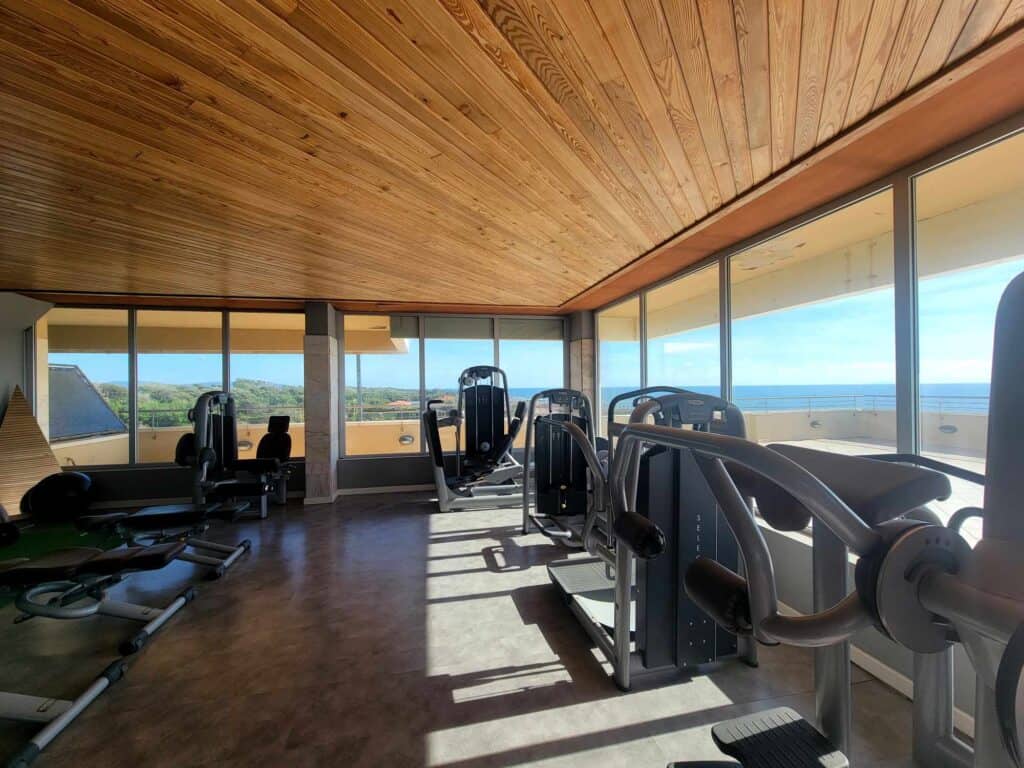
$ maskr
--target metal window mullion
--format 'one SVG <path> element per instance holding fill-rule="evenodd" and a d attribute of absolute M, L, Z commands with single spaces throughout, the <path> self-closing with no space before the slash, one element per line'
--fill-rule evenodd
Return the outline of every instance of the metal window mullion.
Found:
<path fill-rule="evenodd" d="M 647 370 L 647 324 L 646 319 L 647 291 L 641 291 L 638 296 L 638 327 L 640 343 L 640 387 L 643 388 L 647 386 L 648 379 Z"/>
<path fill-rule="evenodd" d="M 500 318 L 496 316 L 492 320 L 493 354 L 493 366 L 501 368 L 500 355 Z"/>
<path fill-rule="evenodd" d="M 338 360 L 337 364 L 339 408 L 338 421 L 338 444 L 339 457 L 345 457 L 347 453 L 346 430 L 347 419 L 346 406 L 346 380 L 344 314 L 335 309 L 335 334 L 338 351 Z"/>
<path fill-rule="evenodd" d="M 920 406 L 918 344 L 918 320 L 916 263 L 914 181 L 909 175 L 902 175 L 893 182 L 893 240 L 896 389 L 897 449 L 900 453 L 915 453 L 920 451 L 919 417 Z"/>
<path fill-rule="evenodd" d="M 421 412 L 426 409 L 425 361 L 425 316 L 419 313 L 417 320 L 419 343 L 419 404 Z M 422 418 L 419 425 L 420 437 L 419 443 L 421 455 L 425 454 L 427 449 L 425 441 L 426 436 Z"/>
<path fill-rule="evenodd" d="M 222 365 L 222 387 L 225 392 L 231 392 L 230 340 L 230 313 L 226 310 L 222 310 L 222 326 L 221 343 Z"/>
<path fill-rule="evenodd" d="M 563 329 L 562 333 L 563 353 L 563 371 L 562 384 L 563 388 L 571 388 L 571 368 L 572 364 L 571 351 L 571 330 L 570 319 L 567 317 L 563 317 Z M 581 353 L 580 370 L 580 389 L 583 390 L 582 361 L 582 355 Z M 582 341 L 580 346 L 582 351 Z"/>
<path fill-rule="evenodd" d="M 718 262 L 719 274 L 719 324 L 720 346 L 720 395 L 723 399 L 731 402 L 733 398 L 732 363 L 732 321 L 731 298 L 731 261 L 729 256 L 721 256 Z"/>
<path fill-rule="evenodd" d="M 133 308 L 128 308 L 128 360 L 129 364 L 128 377 L 129 384 L 128 389 L 129 455 L 129 464 L 135 465 L 138 460 L 138 371 L 137 326 L 137 310 Z"/>

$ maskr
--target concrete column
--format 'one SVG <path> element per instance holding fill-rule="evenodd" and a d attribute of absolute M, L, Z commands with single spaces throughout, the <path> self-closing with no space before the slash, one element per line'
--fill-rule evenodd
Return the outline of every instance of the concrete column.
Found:
<path fill-rule="evenodd" d="M 339 456 L 339 403 L 340 399 L 338 331 L 334 307 L 325 302 L 307 302 L 306 307 L 306 326 L 304 340 L 304 375 L 306 504 L 332 503 L 338 493 L 337 470 Z"/>
<path fill-rule="evenodd" d="M 570 387 L 584 392 L 590 399 L 595 409 L 599 407 L 596 397 L 595 386 L 594 325 L 594 314 L 589 311 L 581 311 L 570 315 L 569 358 L 569 375 Z M 600 414 L 595 414 L 595 418 L 600 422 L 602 418 Z"/>

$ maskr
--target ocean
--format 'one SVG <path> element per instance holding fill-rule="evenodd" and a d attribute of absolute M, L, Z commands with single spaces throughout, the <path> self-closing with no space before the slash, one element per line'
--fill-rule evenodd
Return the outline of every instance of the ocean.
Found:
<path fill-rule="evenodd" d="M 840 409 L 895 410 L 895 384 L 830 384 L 826 385 L 735 385 L 734 390 L 734 401 L 743 410 L 748 412 Z M 921 383 L 921 402 L 923 410 L 933 412 L 988 413 L 989 383 Z M 632 387 L 603 387 L 602 402 L 606 404 L 616 395 L 629 391 Z M 537 389 L 512 387 L 509 394 L 516 398 L 528 399 Z M 694 386 L 693 391 L 716 394 L 713 388 Z M 624 403 L 622 410 L 630 410 L 628 403 Z"/>

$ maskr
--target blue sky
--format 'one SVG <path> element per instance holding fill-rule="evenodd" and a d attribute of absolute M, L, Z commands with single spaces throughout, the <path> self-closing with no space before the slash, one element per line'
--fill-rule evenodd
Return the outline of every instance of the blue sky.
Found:
<path fill-rule="evenodd" d="M 853 384 L 893 383 L 895 375 L 893 290 L 889 288 L 737 320 L 733 324 L 734 383 L 738 385 Z M 997 303 L 1007 283 L 1024 269 L 1024 258 L 982 268 L 950 273 L 922 280 L 919 287 L 921 382 L 927 383 L 987 382 L 990 377 L 992 334 Z M 649 341 L 649 379 L 683 386 L 710 387 L 718 386 L 718 327 L 712 326 Z M 639 344 L 635 342 L 612 342 L 601 345 L 601 386 L 618 387 L 639 385 Z"/>
<path fill-rule="evenodd" d="M 734 380 L 737 385 L 832 384 L 890 384 L 894 379 L 893 294 L 889 288 L 734 321 Z M 923 280 L 919 287 L 921 379 L 924 383 L 988 382 L 994 317 L 999 297 L 1009 280 L 1024 269 L 1024 258 L 982 268 L 955 272 Z M 705 388 L 718 385 L 718 328 L 713 326 L 650 341 L 650 380 Z M 500 359 L 514 389 L 561 386 L 563 353 L 559 342 L 528 342 L 503 340 Z M 426 342 L 426 387 L 454 387 L 458 373 L 468 365 L 494 362 L 492 341 L 432 339 Z M 220 354 L 140 355 L 140 382 L 209 383 L 221 380 Z M 406 355 L 363 355 L 362 376 L 365 385 L 416 388 L 418 375 L 418 340 L 411 340 Z M 231 376 L 299 385 L 304 380 L 301 354 L 267 355 L 233 355 Z M 601 345 L 602 386 L 639 385 L 639 344 L 611 341 Z M 127 381 L 127 354 L 53 354 L 50 362 L 79 364 L 93 382 Z"/>

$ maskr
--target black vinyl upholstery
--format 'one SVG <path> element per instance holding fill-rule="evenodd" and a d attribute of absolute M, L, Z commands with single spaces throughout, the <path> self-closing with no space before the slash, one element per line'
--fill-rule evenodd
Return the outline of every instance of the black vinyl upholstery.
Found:
<path fill-rule="evenodd" d="M 87 474 L 69 471 L 52 474 L 39 482 L 25 493 L 20 502 L 21 513 L 41 522 L 65 522 L 73 520 L 87 512 L 92 499 L 92 480 Z"/>
<path fill-rule="evenodd" d="M 781 444 L 767 446 L 806 469 L 820 480 L 866 522 L 873 526 L 898 517 L 933 501 L 947 499 L 952 490 L 947 476 L 935 471 L 920 467 Z M 780 530 L 802 530 L 810 522 L 810 514 L 798 501 L 773 483 L 738 467 L 730 466 L 729 470 L 742 493 L 756 498 L 759 512 L 771 526 Z"/>
<path fill-rule="evenodd" d="M 108 576 L 128 571 L 157 570 L 165 566 L 185 549 L 185 543 L 173 542 L 145 547 L 130 547 L 105 551 L 94 548 L 72 548 L 57 550 L 34 558 L 13 560 L 0 563 L 0 585 L 21 587 L 51 581 L 69 580 L 82 576 Z"/>
<path fill-rule="evenodd" d="M 256 455 L 257 459 L 273 459 L 283 463 L 291 460 L 292 438 L 288 432 L 290 424 L 290 417 L 285 415 L 269 416 L 267 433 L 261 438 L 257 447 Z"/>
<path fill-rule="evenodd" d="M 422 417 L 426 439 L 431 457 L 437 467 L 444 469 L 444 458 L 439 429 L 437 412 L 428 404 L 427 408 L 423 413 Z"/>

